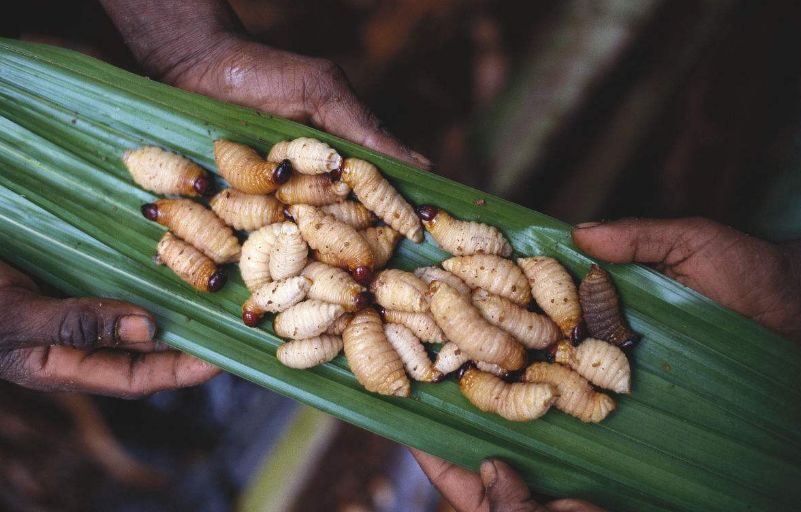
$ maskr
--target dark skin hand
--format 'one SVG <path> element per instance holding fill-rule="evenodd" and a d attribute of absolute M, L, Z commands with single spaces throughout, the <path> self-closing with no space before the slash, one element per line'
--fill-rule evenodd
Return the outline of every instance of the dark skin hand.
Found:
<path fill-rule="evenodd" d="M 430 167 L 428 160 L 404 146 L 382 128 L 376 117 L 357 99 L 340 68 L 328 61 L 292 54 L 249 40 L 227 3 L 215 0 L 182 1 L 178 0 L 101 0 L 135 55 L 152 77 L 185 89 L 304 122 L 424 168 Z M 801 275 L 798 246 L 777 247 L 705 221 L 692 219 L 681 221 L 628 220 L 596 226 L 578 226 L 573 235 L 577 245 L 591 255 L 610 262 L 639 262 L 653 265 L 678 280 L 717 301 L 793 339 L 801 340 L 799 293 Z M 542 506 L 533 500 L 524 482 L 502 461 L 484 461 L 480 476 L 413 449 L 416 458 L 434 483 L 458 511 L 561 511 L 596 512 L 602 509 L 579 500 L 557 500 Z M 33 375 L 40 375 L 42 363 L 51 364 L 53 347 L 45 358 L 40 347 L 13 351 L 30 356 L 13 358 L 14 364 L 0 363 L 0 377 L 11 368 L 17 381 L 27 380 L 36 387 L 51 389 L 66 385 L 76 387 L 80 374 L 48 369 L 44 381 L 26 377 L 19 360 L 35 362 Z M 132 341 L 143 338 L 142 331 L 127 341 L 108 333 L 99 341 L 149 352 L 157 345 Z M 75 348 L 55 347 L 58 361 L 62 352 L 69 356 L 67 368 L 74 368 L 79 357 L 88 360 L 87 353 Z M 148 316 L 143 310 L 115 302 L 112 309 Z M 103 386 L 104 379 L 98 379 L 82 387 L 87 390 Z M 192 382 L 199 374 L 194 377 L 175 378 L 172 385 Z M 33 323 L 43 322 L 43 316 L 37 316 Z"/>
<path fill-rule="evenodd" d="M 102 0 L 104 6 L 143 68 L 154 78 L 196 92 L 315 125 L 330 132 L 425 168 L 431 165 L 426 159 L 405 147 L 383 129 L 375 116 L 358 100 L 340 69 L 329 61 L 291 54 L 250 40 L 226 2 L 214 0 Z M 29 277 L 0 262 L 0 377 L 34 389 L 79 391 L 134 398 L 160 390 L 198 384 L 218 373 L 217 369 L 190 356 L 173 351 L 152 340 L 157 327 L 152 315 L 143 309 L 116 300 L 87 298 L 58 300 L 42 296 Z"/>
<path fill-rule="evenodd" d="M 429 168 L 431 164 L 427 159 L 403 145 L 383 128 L 377 117 L 357 98 L 341 68 L 330 61 L 289 53 L 252 40 L 246 33 L 227 2 L 216 0 L 100 0 L 136 57 L 153 78 L 191 91 L 314 125 L 328 132 L 424 168 Z"/>
<path fill-rule="evenodd" d="M 220 372 L 214 366 L 186 354 L 171 350 L 154 340 L 156 329 L 155 318 L 142 308 L 110 299 L 80 298 L 57 299 L 43 296 L 34 282 L 29 277 L 0 261 L 0 378 L 34 389 L 49 391 L 74 391 L 130 398 L 137 398 L 162 390 L 195 385 L 207 380 Z"/>
<path fill-rule="evenodd" d="M 626 219 L 604 223 L 587 223 L 576 226 L 573 231 L 574 242 L 585 253 L 600 260 L 615 263 L 640 263 L 650 265 L 686 286 L 790 339 L 801 342 L 801 242 L 779 245 L 763 241 L 706 219 L 690 218 L 670 220 Z M 432 482 L 459 512 L 487 512 L 494 511 L 537 512 L 556 511 L 599 512 L 599 507 L 579 500 L 558 500 L 542 505 L 534 500 L 525 484 L 507 464 L 497 460 L 483 461 L 480 476 L 417 450 L 411 451 Z"/>

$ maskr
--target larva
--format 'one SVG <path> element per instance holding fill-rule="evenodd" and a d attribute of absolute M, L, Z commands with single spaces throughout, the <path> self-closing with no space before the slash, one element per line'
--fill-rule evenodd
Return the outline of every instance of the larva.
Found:
<path fill-rule="evenodd" d="M 269 152 L 267 159 L 274 162 L 278 162 L 286 159 L 290 161 L 294 169 L 303 174 L 323 174 L 339 168 L 342 163 L 342 157 L 332 148 L 325 143 L 312 138 L 301 137 L 290 141 L 282 141 L 275 144 Z"/>
<path fill-rule="evenodd" d="M 376 302 L 387 309 L 412 312 L 426 312 L 429 307 L 426 297 L 428 286 L 412 273 L 396 269 L 388 269 L 380 272 L 370 286 L 370 291 L 374 296 Z"/>
<path fill-rule="evenodd" d="M 472 295 L 472 302 L 486 320 L 510 333 L 528 349 L 543 349 L 563 338 L 561 331 L 555 323 L 546 316 L 530 312 L 507 299 L 490 293 L 481 289 L 476 289 Z"/>
<path fill-rule="evenodd" d="M 271 224 L 251 233 L 248 238 L 243 244 L 239 265 L 241 276 L 248 289 L 252 292 L 272 280 L 269 267 L 269 260 L 272 249 L 285 223 Z"/>
<path fill-rule="evenodd" d="M 512 254 L 513 250 L 510 244 L 501 232 L 496 227 L 483 223 L 456 219 L 447 212 L 430 205 L 423 205 L 417 208 L 417 214 L 422 220 L 423 225 L 441 248 L 456 256 L 461 256 L 477 254 L 492 254 L 508 258 Z"/>
<path fill-rule="evenodd" d="M 286 204 L 306 204 L 314 206 L 328 205 L 344 201 L 350 192 L 350 187 L 345 183 L 338 181 L 332 183 L 326 175 L 315 175 L 295 174 L 277 190 L 276 195 L 277 199 Z"/>
<path fill-rule="evenodd" d="M 381 311 L 383 318 L 387 322 L 400 324 L 405 326 L 411 330 L 418 338 L 425 342 L 434 343 L 443 343 L 447 342 L 445 335 L 429 313 L 419 313 L 400 311 L 382 308 Z"/>
<path fill-rule="evenodd" d="M 282 225 L 281 231 L 278 235 L 275 242 L 272 247 L 269 258 L 269 268 L 271 279 L 278 280 L 298 275 L 306 265 L 308 253 L 308 246 L 302 236 L 297 226 L 291 222 L 287 222 Z"/>
<path fill-rule="evenodd" d="M 331 253 L 322 252 L 317 250 L 312 250 L 312 257 L 314 261 L 316 261 L 340 268 L 347 268 L 347 266 L 340 258 L 335 255 Z"/>
<path fill-rule="evenodd" d="M 273 327 L 276 334 L 282 337 L 294 339 L 303 339 L 317 336 L 325 332 L 344 311 L 341 306 L 310 299 L 299 303 L 280 313 L 275 317 Z"/>
<path fill-rule="evenodd" d="M 351 312 L 359 310 L 369 305 L 371 299 L 369 293 L 346 272 L 339 268 L 320 262 L 311 262 L 302 270 L 302 275 L 310 279 L 312 284 L 308 294 L 309 298 L 340 305 L 347 311 Z"/>
<path fill-rule="evenodd" d="M 148 219 L 168 227 L 178 237 L 197 248 L 216 263 L 221 264 L 235 261 L 239 259 L 241 248 L 239 243 L 233 232 L 210 210 L 199 204 L 187 199 L 161 199 L 153 203 L 143 205 L 141 209 L 143 215 Z"/>
<path fill-rule="evenodd" d="M 527 277 L 533 295 L 537 303 L 542 309 L 560 328 L 565 336 L 577 341 L 583 338 L 581 324 L 581 309 L 576 288 L 572 278 L 565 268 L 554 258 L 539 256 L 537 257 L 521 258 L 516 261 Z"/>
<path fill-rule="evenodd" d="M 522 383 L 508 383 L 492 374 L 481 371 L 476 368 L 467 368 L 460 377 L 459 386 L 463 395 L 481 411 L 495 413 L 510 421 L 528 421 L 536 419 L 545 414 L 557 398 L 555 391 L 550 384 Z"/>
<path fill-rule="evenodd" d="M 303 276 L 296 276 L 268 283 L 258 288 L 242 306 L 242 319 L 245 324 L 252 327 L 258 324 L 266 312 L 278 313 L 286 310 L 305 299 L 311 285 L 311 281 Z"/>
<path fill-rule="evenodd" d="M 329 335 L 321 335 L 316 337 L 300 340 L 294 340 L 281 345 L 278 349 L 276 355 L 279 361 L 284 365 L 291 368 L 302 369 L 306 369 L 314 367 L 333 360 L 343 348 L 343 341 L 341 337 Z"/>
<path fill-rule="evenodd" d="M 630 392 L 630 366 L 626 355 L 616 346 L 601 340 L 593 338 L 587 338 L 579 346 L 575 347 L 567 340 L 560 341 L 555 347 L 554 354 L 554 362 L 567 365 L 588 380 L 597 386 L 617 392 L 626 394 Z"/>
<path fill-rule="evenodd" d="M 283 208 L 285 206 L 271 195 L 260 195 L 246 194 L 230 187 L 219 192 L 210 200 L 209 205 L 214 212 L 228 225 L 236 230 L 253 231 L 267 225 L 284 220 Z"/>
<path fill-rule="evenodd" d="M 377 221 L 377 216 L 357 201 L 342 201 L 325 205 L 320 208 L 325 214 L 330 215 L 340 221 L 350 225 L 358 230 L 363 230 L 374 225 Z"/>
<path fill-rule="evenodd" d="M 395 248 L 401 237 L 401 234 L 389 226 L 381 226 L 377 227 L 369 227 L 359 232 L 367 242 L 371 249 L 374 257 L 374 267 L 379 268 L 384 267 L 394 253 Z"/>
<path fill-rule="evenodd" d="M 519 267 L 512 261 L 493 255 L 473 255 L 453 257 L 441 263 L 444 269 L 451 272 L 461 279 L 472 288 L 482 288 L 489 292 L 506 298 L 524 307 L 531 301 L 531 292 L 528 281 Z"/>
<path fill-rule="evenodd" d="M 385 336 L 400 357 L 409 376 L 416 381 L 427 382 L 440 382 L 444 376 L 438 371 L 434 367 L 427 353 L 419 339 L 407 328 L 399 324 L 389 323 L 384 326 Z"/>
<path fill-rule="evenodd" d="M 593 264 L 589 272 L 579 286 L 579 299 L 585 322 L 590 336 L 601 339 L 625 348 L 633 345 L 640 339 L 639 335 L 631 330 L 621 312 L 618 294 L 607 272 L 600 267 Z"/>
<path fill-rule="evenodd" d="M 126 151 L 122 156 L 122 160 L 135 182 L 144 189 L 159 194 L 168 194 L 198 196 L 205 194 L 210 187 L 211 181 L 206 171 L 190 160 L 174 153 L 152 146 L 148 146 Z"/>
<path fill-rule="evenodd" d="M 586 379 L 568 367 L 554 363 L 540 362 L 529 365 L 523 378 L 524 382 L 552 384 L 558 390 L 558 397 L 554 404 L 556 408 L 579 419 L 584 422 L 598 423 L 608 416 L 615 408 L 615 401 L 607 395 L 595 391 Z"/>
<path fill-rule="evenodd" d="M 218 291 L 225 284 L 226 276 L 224 272 L 218 269 L 213 261 L 191 245 L 176 237 L 169 231 L 163 235 L 157 246 L 157 253 L 159 261 L 167 266 L 183 280 L 201 292 L 211 292 Z"/>
<path fill-rule="evenodd" d="M 371 249 L 367 243 L 355 229 L 347 224 L 338 221 L 333 217 L 325 214 L 315 207 L 307 205 L 290 205 L 288 209 L 291 216 L 295 219 L 303 237 L 311 248 L 335 257 L 337 262 L 351 271 L 359 282 L 370 277 L 374 261 Z"/>
<path fill-rule="evenodd" d="M 446 283 L 460 293 L 469 296 L 471 293 L 471 289 L 459 277 L 448 271 L 435 266 L 433 266 L 416 268 L 413 273 L 427 284 L 429 284 L 434 281 L 440 281 Z"/>
<path fill-rule="evenodd" d="M 274 191 L 291 177 L 292 171 L 289 161 L 284 160 L 279 163 L 266 161 L 251 147 L 230 141 L 221 139 L 214 142 L 214 152 L 215 162 L 221 174 L 232 187 L 247 194 L 268 194 Z"/>
<path fill-rule="evenodd" d="M 390 226 L 418 244 L 423 241 L 422 228 L 413 208 L 381 174 L 375 166 L 363 160 L 352 158 L 344 159 L 340 178 L 351 187 L 361 203 L 380 217 Z"/>
<path fill-rule="evenodd" d="M 353 317 L 353 313 L 344 313 L 333 322 L 326 331 L 325 334 L 341 336 L 344 331 L 349 324 Z"/>
<path fill-rule="evenodd" d="M 448 339 L 454 342 L 472 359 L 496 364 L 507 370 L 516 370 L 524 366 L 526 359 L 525 348 L 508 333 L 486 321 L 471 303 L 469 298 L 459 293 L 453 288 L 439 281 L 434 281 L 430 286 L 430 310 L 433 317 Z"/>
<path fill-rule="evenodd" d="M 382 268 L 392 256 L 395 247 L 401 236 L 398 232 L 387 226 L 381 226 L 368 228 L 358 232 L 362 237 L 370 248 L 373 256 L 374 268 Z M 329 253 L 315 250 L 311 253 L 315 260 L 334 266 L 346 268 L 348 267 L 347 263 L 333 253 Z"/>
<path fill-rule="evenodd" d="M 444 375 L 450 374 L 458 369 L 464 364 L 470 360 L 469 356 L 464 352 L 454 342 L 450 342 L 443 345 L 437 355 L 434 366 L 440 372 Z M 474 361 L 475 364 L 478 369 L 492 374 L 502 378 L 508 375 L 507 371 L 497 365 L 480 361 Z"/>
<path fill-rule="evenodd" d="M 410 383 L 406 375 L 401 358 L 386 338 L 381 320 L 377 312 L 372 309 L 366 309 L 356 313 L 343 334 L 345 356 L 351 369 L 359 382 L 369 391 L 387 395 L 406 397 L 410 395 Z"/>

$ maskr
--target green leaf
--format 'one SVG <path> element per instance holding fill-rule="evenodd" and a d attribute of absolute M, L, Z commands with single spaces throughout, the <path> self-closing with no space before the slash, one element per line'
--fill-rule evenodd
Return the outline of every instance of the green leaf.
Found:
<path fill-rule="evenodd" d="M 801 499 L 801 352 L 796 345 L 647 268 L 632 265 L 606 266 L 619 286 L 631 325 L 645 337 L 633 356 L 633 394 L 619 398 L 619 409 L 601 425 L 586 425 L 555 410 L 536 422 L 516 424 L 477 411 L 461 396 L 454 382 L 414 385 L 412 399 L 376 397 L 360 388 L 343 359 L 306 372 L 284 368 L 274 357 L 280 341 L 270 330 L 245 328 L 238 316 L 247 292 L 237 276 L 218 294 L 199 294 L 151 259 L 163 228 L 141 218 L 139 206 L 155 197 L 134 185 L 119 159 L 125 149 L 153 143 L 185 154 L 215 172 L 211 141 L 222 136 L 265 150 L 279 140 L 300 136 L 318 137 L 347 155 L 367 159 L 380 167 L 412 202 L 436 204 L 461 217 L 481 220 L 501 227 L 519 254 L 547 254 L 557 257 L 579 278 L 592 261 L 572 246 L 568 226 L 551 218 L 428 173 L 303 125 L 174 89 L 67 50 L 0 39 L 0 256 L 71 294 L 111 296 L 142 305 L 157 314 L 164 341 L 214 363 L 231 372 L 372 431 L 475 470 L 484 457 L 499 456 L 514 464 L 534 489 L 549 495 L 586 498 L 615 510 L 791 510 Z M 403 241 L 394 263 L 404 268 L 440 262 L 446 255 L 428 239 L 422 246 Z"/>

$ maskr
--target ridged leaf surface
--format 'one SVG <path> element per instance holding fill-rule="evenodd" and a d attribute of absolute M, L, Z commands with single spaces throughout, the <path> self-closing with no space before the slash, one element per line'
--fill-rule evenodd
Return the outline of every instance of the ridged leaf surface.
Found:
<path fill-rule="evenodd" d="M 126 149 L 152 143 L 184 154 L 214 172 L 212 140 L 226 137 L 265 150 L 279 140 L 307 135 L 324 140 L 344 154 L 375 162 L 412 203 L 433 203 L 458 216 L 500 226 L 520 255 L 546 254 L 556 257 L 579 279 L 593 261 L 575 249 L 566 224 L 299 124 L 168 87 L 67 50 L 0 39 L 0 257 L 72 294 L 114 297 L 142 305 L 158 316 L 163 340 L 245 378 L 399 442 L 416 447 L 475 470 L 483 457 L 500 456 L 518 468 L 533 488 L 545 494 L 586 498 L 614 510 L 715 511 L 795 509 L 801 501 L 801 352 L 797 346 L 646 267 L 632 265 L 606 266 L 620 290 L 632 327 L 645 336 L 633 356 L 633 393 L 619 399 L 619 409 L 600 425 L 586 425 L 555 410 L 536 422 L 514 423 L 478 411 L 461 396 L 455 383 L 415 384 L 410 399 L 384 398 L 362 390 L 342 358 L 311 371 L 285 369 L 274 356 L 280 341 L 269 328 L 245 328 L 238 315 L 248 293 L 234 269 L 228 285 L 218 294 L 199 294 L 151 259 L 164 228 L 142 218 L 138 207 L 156 197 L 134 185 L 119 158 Z M 404 240 L 392 264 L 404 268 L 437 263 L 447 256 L 428 239 L 419 246 Z"/>

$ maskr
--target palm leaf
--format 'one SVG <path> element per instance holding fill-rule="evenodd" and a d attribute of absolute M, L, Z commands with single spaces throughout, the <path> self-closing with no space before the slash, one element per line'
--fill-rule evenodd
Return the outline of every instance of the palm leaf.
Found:
<path fill-rule="evenodd" d="M 543 215 L 417 169 L 398 161 L 302 125 L 164 86 L 68 50 L 0 39 L 0 256 L 71 294 L 109 296 L 140 304 L 157 314 L 163 340 L 245 378 L 379 434 L 475 470 L 483 457 L 500 456 L 516 466 L 533 488 L 550 495 L 583 497 L 617 510 L 792 510 L 801 500 L 801 406 L 801 352 L 796 345 L 647 268 L 631 265 L 607 266 L 621 292 L 631 324 L 645 339 L 634 355 L 633 395 L 620 398 L 619 410 L 601 425 L 585 425 L 556 411 L 533 423 L 515 424 L 477 411 L 462 397 L 453 381 L 437 385 L 415 384 L 412 399 L 390 399 L 368 393 L 359 386 L 342 358 L 310 371 L 289 370 L 276 361 L 275 351 L 280 342 L 268 327 L 259 331 L 242 326 L 238 312 L 248 293 L 237 276 L 219 294 L 199 294 L 150 260 L 163 229 L 141 218 L 139 206 L 155 197 L 133 185 L 119 158 L 125 149 L 151 143 L 174 149 L 215 172 L 211 141 L 224 136 L 264 150 L 278 140 L 305 135 L 324 140 L 346 155 L 367 159 L 380 167 L 413 203 L 432 202 L 460 216 L 501 226 L 519 254 L 553 254 L 579 277 L 592 261 L 572 246 L 567 225 Z M 444 254 L 428 238 L 422 246 L 403 241 L 394 263 L 405 268 L 442 261 Z"/>

